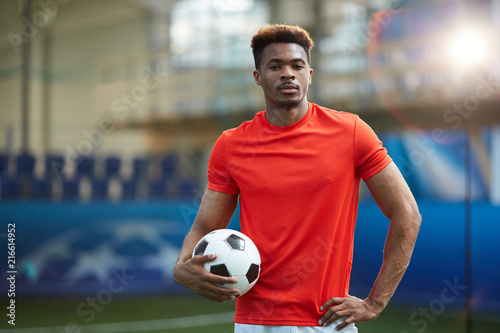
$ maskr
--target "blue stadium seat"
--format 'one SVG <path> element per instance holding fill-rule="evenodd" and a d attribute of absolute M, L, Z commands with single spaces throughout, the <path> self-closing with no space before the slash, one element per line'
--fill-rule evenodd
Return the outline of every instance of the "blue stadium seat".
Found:
<path fill-rule="evenodd" d="M 149 183 L 149 198 L 162 198 L 166 197 L 166 191 L 167 189 L 166 182 L 161 180 L 159 181 L 154 181 Z"/>
<path fill-rule="evenodd" d="M 63 187 L 63 198 L 66 199 L 77 199 L 79 196 L 79 181 L 77 180 L 71 180 L 65 179 L 62 184 L 63 184 L 62 189 Z"/>
<path fill-rule="evenodd" d="M 178 186 L 178 195 L 181 197 L 193 197 L 195 194 L 196 185 L 195 185 L 194 181 L 187 179 L 183 179 L 185 180 L 181 180 Z"/>
<path fill-rule="evenodd" d="M 49 180 L 44 178 L 40 179 L 36 178 L 33 178 L 30 183 L 31 183 L 31 197 L 34 198 L 49 198 L 53 195 L 52 194 L 51 188 Z"/>
<path fill-rule="evenodd" d="M 6 154 L 0 153 L 0 175 L 6 175 L 8 171 L 8 157 Z"/>
<path fill-rule="evenodd" d="M 64 170 L 64 158 L 62 155 L 52 154 L 47 154 L 45 157 L 45 177 L 48 179 L 52 179 L 55 177 L 60 180 L 62 179 Z"/>
<path fill-rule="evenodd" d="M 108 190 L 109 184 L 107 180 L 105 179 L 100 179 L 98 180 L 93 180 L 92 183 L 92 198 L 95 199 L 106 199 L 108 196 Z"/>
<path fill-rule="evenodd" d="M 147 158 L 139 157 L 135 157 L 133 161 L 133 176 L 132 174 L 133 179 L 147 178 L 149 173 L 149 161 Z"/>
<path fill-rule="evenodd" d="M 79 178 L 83 177 L 87 177 L 91 178 L 94 177 L 95 165 L 95 158 L 93 157 L 81 157 L 81 159 L 77 161 L 76 172 L 76 177 Z"/>
<path fill-rule="evenodd" d="M 1 195 L 2 199 L 16 199 L 20 197 L 21 195 L 21 184 L 19 180 L 15 178 L 7 178 L 1 180 Z"/>
<path fill-rule="evenodd" d="M 119 157 L 114 156 L 110 156 L 106 158 L 105 163 L 105 174 L 107 178 L 113 177 L 115 176 L 119 176 L 120 172 L 121 165 L 121 161 Z"/>
<path fill-rule="evenodd" d="M 136 193 L 137 187 L 136 183 L 134 179 L 128 181 L 126 181 L 122 183 L 122 199 L 133 199 L 136 197 Z"/>
<path fill-rule="evenodd" d="M 33 175 L 35 163 L 35 157 L 29 153 L 24 152 L 17 156 L 17 175 L 20 176 Z"/>
<path fill-rule="evenodd" d="M 162 179 L 168 179 L 172 177 L 175 173 L 177 170 L 177 155 L 174 153 L 173 153 L 166 155 L 161 161 L 161 175 Z"/>

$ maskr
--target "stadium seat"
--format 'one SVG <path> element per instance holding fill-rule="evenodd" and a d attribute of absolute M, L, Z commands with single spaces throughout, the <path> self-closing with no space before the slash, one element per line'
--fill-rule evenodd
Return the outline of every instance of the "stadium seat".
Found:
<path fill-rule="evenodd" d="M 175 173 L 177 169 L 177 155 L 173 153 L 166 155 L 161 161 L 161 175 L 162 179 L 168 179 L 172 177 Z"/>
<path fill-rule="evenodd" d="M 33 178 L 30 183 L 31 185 L 31 197 L 34 198 L 49 198 L 51 197 L 52 193 L 49 180 L 44 178 L 40 179 L 36 178 Z"/>
<path fill-rule="evenodd" d="M 149 183 L 149 198 L 162 198 L 166 197 L 166 191 L 167 189 L 166 182 L 161 180 L 159 181 L 154 181 Z"/>
<path fill-rule="evenodd" d="M 79 184 L 78 180 L 67 180 L 67 179 L 63 181 L 63 198 L 66 199 L 77 199 L 79 196 Z"/>
<path fill-rule="evenodd" d="M 115 156 L 110 156 L 106 158 L 105 163 L 105 172 L 106 178 L 114 177 L 115 176 L 119 176 L 120 172 L 121 165 L 121 161 L 119 157 Z"/>
<path fill-rule="evenodd" d="M 86 177 L 92 178 L 94 176 L 95 166 L 95 158 L 93 157 L 81 157 L 81 159 L 77 161 L 76 172 L 76 176 L 77 178 Z"/>
<path fill-rule="evenodd" d="M 0 156 L 0 175 L 6 175 L 8 172 L 8 156 L 5 154 L 1 153 Z"/>
<path fill-rule="evenodd" d="M 135 157 L 133 161 L 133 173 L 132 177 L 136 180 L 142 178 L 146 178 L 148 177 L 149 169 L 149 161 L 147 158 L 141 157 Z"/>
<path fill-rule="evenodd" d="M 195 192 L 196 186 L 193 180 L 185 179 L 181 180 L 178 186 L 178 195 L 181 197 L 191 197 L 195 195 Z"/>
<path fill-rule="evenodd" d="M 18 179 L 12 178 L 1 179 L 1 198 L 4 199 L 16 199 L 20 197 L 21 193 L 21 184 Z"/>
<path fill-rule="evenodd" d="M 95 199 L 106 199 L 108 195 L 108 188 L 109 182 L 105 179 L 102 179 L 98 180 L 93 180 L 92 183 L 92 198 Z"/>
<path fill-rule="evenodd" d="M 122 199 L 133 199 L 136 197 L 136 193 L 137 187 L 136 183 L 134 179 L 128 181 L 126 181 L 122 183 Z"/>
<path fill-rule="evenodd" d="M 45 177 L 50 180 L 51 179 L 56 178 L 61 180 L 63 176 L 64 168 L 64 158 L 62 155 L 52 154 L 47 154 L 45 157 Z"/>
<path fill-rule="evenodd" d="M 17 175 L 20 176 L 33 175 L 35 163 L 35 157 L 29 153 L 21 153 L 21 154 L 17 156 Z"/>

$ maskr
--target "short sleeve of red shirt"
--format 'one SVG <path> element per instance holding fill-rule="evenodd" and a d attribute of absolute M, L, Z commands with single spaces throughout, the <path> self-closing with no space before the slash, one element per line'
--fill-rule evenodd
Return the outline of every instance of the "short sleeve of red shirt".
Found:
<path fill-rule="evenodd" d="M 207 188 L 211 190 L 228 194 L 239 194 L 240 191 L 236 183 L 230 174 L 230 169 L 231 165 L 227 163 L 227 155 L 225 145 L 225 131 L 218 139 L 213 147 L 208 164 L 208 171 L 207 175 L 208 179 L 208 183 Z"/>
<path fill-rule="evenodd" d="M 362 120 L 358 117 L 356 117 L 354 132 L 354 157 L 355 159 L 354 164 L 357 172 L 362 178 L 365 181 L 389 165 L 392 160 L 388 155 L 387 152 L 382 143 L 372 129 Z"/>

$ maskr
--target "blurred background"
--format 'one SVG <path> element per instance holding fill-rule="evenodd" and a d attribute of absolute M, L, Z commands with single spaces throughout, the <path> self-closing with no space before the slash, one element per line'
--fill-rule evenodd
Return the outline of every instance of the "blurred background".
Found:
<path fill-rule="evenodd" d="M 16 327 L 34 327 L 23 332 L 58 332 L 73 326 L 85 332 L 200 332 L 232 332 L 232 304 L 210 304 L 173 282 L 172 269 L 184 237 L 193 221 L 206 185 L 206 165 L 213 144 L 222 131 L 250 119 L 265 106 L 261 91 L 254 83 L 250 39 L 260 26 L 270 23 L 297 24 L 309 31 L 316 44 L 312 51 L 313 80 L 308 101 L 357 114 L 374 128 L 403 174 L 418 201 L 424 219 L 412 262 L 388 310 L 376 322 L 359 325 L 371 332 L 493 332 L 499 328 L 500 292 L 496 284 L 500 277 L 500 127 L 500 0 L 38 0 L 1 0 L 0 7 L 0 227 L 1 263 L 0 295 L 4 310 L 11 298 L 7 271 L 15 271 Z M 362 184 L 350 294 L 366 298 L 379 269 L 388 222 Z M 7 244 L 15 236 L 15 264 L 8 261 Z M 237 211 L 229 227 L 239 229 Z M 3 319 L 0 327 L 13 328 Z"/>

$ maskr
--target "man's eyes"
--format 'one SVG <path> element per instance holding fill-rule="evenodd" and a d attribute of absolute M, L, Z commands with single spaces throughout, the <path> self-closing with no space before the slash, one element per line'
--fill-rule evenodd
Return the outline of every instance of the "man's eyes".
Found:
<path fill-rule="evenodd" d="M 273 70 L 278 70 L 283 66 L 277 65 L 273 65 L 268 67 L 270 68 L 268 69 Z M 304 66 L 300 65 L 292 65 L 293 69 L 299 70 L 304 68 Z"/>

